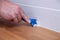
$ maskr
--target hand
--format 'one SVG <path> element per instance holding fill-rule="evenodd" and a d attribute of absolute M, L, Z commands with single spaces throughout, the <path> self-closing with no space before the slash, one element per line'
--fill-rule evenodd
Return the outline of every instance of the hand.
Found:
<path fill-rule="evenodd" d="M 0 7 L 1 8 L 0 15 L 1 18 L 11 22 L 17 23 L 21 21 L 22 19 L 22 18 L 27 22 L 29 23 L 30 22 L 26 15 L 24 13 L 22 9 L 20 8 L 22 7 L 18 7 L 20 6 L 16 4 L 11 2 L 3 2 L 1 6 Z"/>

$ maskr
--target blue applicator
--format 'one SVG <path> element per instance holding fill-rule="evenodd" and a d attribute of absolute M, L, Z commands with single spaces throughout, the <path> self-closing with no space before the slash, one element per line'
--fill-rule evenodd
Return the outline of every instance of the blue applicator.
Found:
<path fill-rule="evenodd" d="M 36 23 L 37 25 L 37 19 L 30 18 L 30 24 L 33 28 Z M 25 21 L 23 18 L 21 19 L 24 21 Z"/>
<path fill-rule="evenodd" d="M 37 25 L 37 20 L 35 19 L 30 19 L 30 23 L 32 26 L 33 28 L 36 23 Z"/>

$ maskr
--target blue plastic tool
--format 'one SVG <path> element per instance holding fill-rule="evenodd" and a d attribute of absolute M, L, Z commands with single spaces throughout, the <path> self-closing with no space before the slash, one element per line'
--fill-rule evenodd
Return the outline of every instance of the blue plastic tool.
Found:
<path fill-rule="evenodd" d="M 30 23 L 32 27 L 36 24 L 37 24 L 37 20 L 32 18 L 30 18 Z M 25 21 L 23 18 L 21 19 L 24 21 Z"/>
<path fill-rule="evenodd" d="M 30 19 L 30 23 L 33 27 L 36 23 L 37 25 L 37 20 L 35 19 Z"/>

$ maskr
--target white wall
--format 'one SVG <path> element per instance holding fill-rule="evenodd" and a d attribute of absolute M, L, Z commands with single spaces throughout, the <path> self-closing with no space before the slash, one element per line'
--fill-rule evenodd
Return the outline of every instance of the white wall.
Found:
<path fill-rule="evenodd" d="M 38 23 L 46 28 L 48 28 L 54 30 L 58 32 L 60 32 L 60 0 L 17 0 L 19 1 L 15 0 L 11 0 L 14 2 L 18 3 L 23 9 L 27 16 L 28 14 L 28 17 L 33 18 L 37 18 L 38 19 L 40 23 Z"/>

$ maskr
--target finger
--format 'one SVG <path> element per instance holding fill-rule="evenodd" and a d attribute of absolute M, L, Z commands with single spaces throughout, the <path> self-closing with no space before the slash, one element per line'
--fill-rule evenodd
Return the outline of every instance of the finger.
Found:
<path fill-rule="evenodd" d="M 16 17 L 17 17 L 19 23 L 21 20 L 21 15 L 18 13 L 16 13 Z"/>
<path fill-rule="evenodd" d="M 12 16 L 11 23 L 18 23 L 18 20 L 16 16 Z"/>
<path fill-rule="evenodd" d="M 30 23 L 30 21 L 27 16 L 26 16 L 21 8 L 20 7 L 19 11 L 21 15 L 22 18 L 28 23 Z"/>
<path fill-rule="evenodd" d="M 18 19 L 16 18 L 14 18 L 14 23 L 18 23 Z"/>

